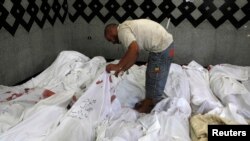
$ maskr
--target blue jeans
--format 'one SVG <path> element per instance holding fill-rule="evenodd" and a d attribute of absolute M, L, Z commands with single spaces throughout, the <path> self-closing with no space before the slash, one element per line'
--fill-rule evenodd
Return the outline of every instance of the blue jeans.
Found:
<path fill-rule="evenodd" d="M 172 43 L 167 49 L 161 52 L 157 53 L 150 52 L 149 54 L 147 67 L 146 72 L 146 86 L 145 84 L 146 90 L 146 97 L 147 99 L 151 99 L 156 103 L 163 99 L 165 86 L 167 81 L 167 79 L 169 72 L 170 66 L 173 60 L 174 54 L 174 43 Z"/>

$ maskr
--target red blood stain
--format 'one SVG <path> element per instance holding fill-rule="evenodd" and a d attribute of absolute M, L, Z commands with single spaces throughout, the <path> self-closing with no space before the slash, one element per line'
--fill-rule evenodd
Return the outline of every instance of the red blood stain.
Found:
<path fill-rule="evenodd" d="M 54 92 L 47 89 L 45 90 L 44 90 L 42 94 L 43 96 L 43 98 L 47 98 L 55 94 Z"/>
<path fill-rule="evenodd" d="M 99 80 L 95 83 L 98 84 L 99 84 L 103 82 L 103 80 Z"/>
<path fill-rule="evenodd" d="M 13 94 L 5 100 L 9 101 L 15 99 L 23 95 L 22 93 L 15 93 Z"/>

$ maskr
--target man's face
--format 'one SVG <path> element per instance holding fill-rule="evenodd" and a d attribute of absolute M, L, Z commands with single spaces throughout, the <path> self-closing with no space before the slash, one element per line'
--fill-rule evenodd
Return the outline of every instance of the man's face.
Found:
<path fill-rule="evenodd" d="M 119 39 L 118 38 L 117 31 L 114 30 L 116 29 L 113 29 L 109 31 L 105 37 L 108 41 L 113 43 L 114 44 L 119 44 Z"/>

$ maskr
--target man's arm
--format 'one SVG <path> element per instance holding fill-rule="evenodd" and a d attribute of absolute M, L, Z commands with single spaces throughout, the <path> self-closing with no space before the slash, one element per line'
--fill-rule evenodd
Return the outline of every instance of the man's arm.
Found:
<path fill-rule="evenodd" d="M 121 71 L 125 71 L 129 69 L 136 61 L 139 55 L 139 49 L 138 45 L 136 41 L 134 41 L 129 45 L 128 49 L 125 54 L 121 59 L 118 64 L 119 68 L 120 71 L 118 73 Z"/>
<path fill-rule="evenodd" d="M 125 54 L 120 60 L 118 64 L 109 64 L 106 66 L 106 70 L 109 74 L 111 70 L 115 71 L 115 76 L 119 76 L 118 75 L 120 72 L 128 70 L 136 61 L 137 57 L 138 59 L 139 52 L 139 48 L 137 43 L 135 42 L 137 41 L 133 41 L 128 48 Z"/>

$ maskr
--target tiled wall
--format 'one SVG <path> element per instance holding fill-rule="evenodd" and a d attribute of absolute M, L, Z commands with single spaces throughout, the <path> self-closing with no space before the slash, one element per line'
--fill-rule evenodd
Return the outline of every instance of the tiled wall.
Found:
<path fill-rule="evenodd" d="M 194 0 L 194 2 L 187 2 L 184 0 L 143 0 L 145 1 L 139 0 L 0 0 L 0 29 L 6 29 L 10 34 L 14 36 L 17 29 L 23 27 L 28 33 L 34 24 L 37 24 L 42 29 L 47 21 L 52 27 L 57 19 L 62 23 L 64 23 L 67 16 L 69 17 L 69 21 L 73 23 L 77 20 L 81 18 L 88 22 L 90 22 L 96 17 L 105 24 L 110 18 L 113 18 L 119 22 L 121 22 L 129 18 L 135 19 L 140 18 L 149 18 L 158 22 L 162 22 L 165 18 L 171 18 L 171 23 L 176 26 L 177 26 L 186 19 L 195 27 L 196 27 L 206 20 L 216 29 L 226 21 L 228 21 L 236 28 L 240 28 L 250 20 L 250 0 Z"/>

